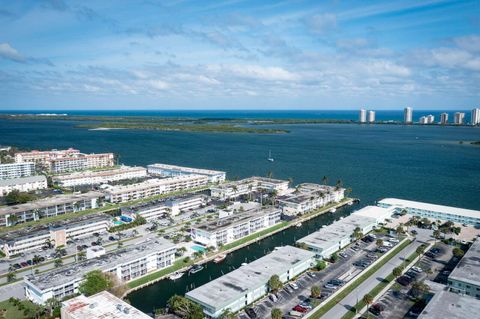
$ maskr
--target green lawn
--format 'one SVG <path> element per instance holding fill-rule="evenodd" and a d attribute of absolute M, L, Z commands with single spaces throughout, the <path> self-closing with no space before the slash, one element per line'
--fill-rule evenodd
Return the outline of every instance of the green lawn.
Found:
<path fill-rule="evenodd" d="M 333 298 L 310 316 L 313 319 L 317 319 L 321 317 L 342 300 L 356 288 L 366 280 L 374 273 L 394 257 L 403 249 L 410 244 L 411 240 L 407 240 L 388 253 L 388 255 L 377 264 L 366 271 L 359 277 L 352 282 L 349 286 L 339 293 Z"/>
<path fill-rule="evenodd" d="M 31 317 L 29 317 L 24 315 L 24 310 L 21 310 L 7 300 L 0 302 L 0 318 L 5 319 L 27 319 Z M 35 304 L 29 301 L 22 301 L 22 305 L 23 304 L 25 308 L 32 309 L 32 310 L 36 308 Z"/>

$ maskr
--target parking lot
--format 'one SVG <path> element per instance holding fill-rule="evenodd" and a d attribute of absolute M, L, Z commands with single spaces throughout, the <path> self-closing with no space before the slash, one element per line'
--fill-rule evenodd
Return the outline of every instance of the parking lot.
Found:
<path fill-rule="evenodd" d="M 267 318 L 271 318 L 271 310 L 278 307 L 282 312 L 285 318 L 294 318 L 300 316 L 302 312 L 309 311 L 334 292 L 360 274 L 363 269 L 367 267 L 377 259 L 381 253 L 377 251 L 376 239 L 381 239 L 386 243 L 388 239 L 393 239 L 386 236 L 377 234 L 373 240 L 367 241 L 360 240 L 344 249 L 338 253 L 339 259 L 336 263 L 330 264 L 324 271 L 310 271 L 301 275 L 295 280 L 294 285 L 288 284 L 276 294 L 278 300 L 274 301 L 275 298 L 270 295 L 257 302 L 253 307 L 255 314 L 250 313 L 249 316 L 246 311 L 241 311 L 238 318 L 245 319 L 253 319 L 252 316 L 260 319 Z M 321 298 L 311 298 L 311 286 L 319 286 L 321 289 Z M 393 243 L 390 247 L 384 247 L 384 251 L 390 250 L 394 245 Z"/>

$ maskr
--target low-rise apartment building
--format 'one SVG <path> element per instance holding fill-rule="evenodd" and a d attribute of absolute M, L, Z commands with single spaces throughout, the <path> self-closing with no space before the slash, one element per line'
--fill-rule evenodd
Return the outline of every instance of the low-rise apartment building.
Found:
<path fill-rule="evenodd" d="M 0 235 L 0 247 L 4 254 L 8 257 L 29 251 L 37 250 L 47 245 L 52 245 L 55 247 L 66 246 L 68 241 L 90 236 L 94 233 L 102 233 L 107 231 L 112 225 L 112 217 L 105 214 L 98 213 L 96 214 L 79 217 L 61 222 L 57 222 L 39 226 L 29 227 L 14 231 L 4 233 Z"/>
<path fill-rule="evenodd" d="M 12 179 L 4 180 L 0 180 L 0 197 L 6 195 L 12 191 L 15 190 L 22 192 L 28 192 L 42 189 L 46 189 L 48 186 L 46 177 L 43 175 L 34 176 L 22 177 Z"/>
<path fill-rule="evenodd" d="M 277 249 L 270 253 L 258 259 L 206 284 L 186 293 L 185 297 L 199 304 L 202 308 L 207 318 L 218 318 L 227 310 L 233 313 L 239 311 L 268 293 L 268 281 L 274 275 L 278 275 L 282 282 L 287 282 L 313 266 L 314 260 L 314 254 L 305 250 L 290 246 L 285 246 Z"/>
<path fill-rule="evenodd" d="M 211 196 L 216 199 L 224 200 L 234 198 L 254 192 L 262 191 L 267 192 L 275 192 L 279 195 L 283 195 L 287 191 L 289 182 L 287 181 L 269 178 L 261 177 L 257 177 L 256 176 L 236 181 L 222 184 L 210 187 L 211 192 Z"/>
<path fill-rule="evenodd" d="M 143 182 L 129 185 L 125 185 L 109 186 L 105 191 L 107 200 L 113 203 L 120 203 L 133 200 L 140 199 L 172 192 L 196 188 L 199 187 L 208 185 L 208 177 L 201 175 L 182 175 L 161 179 L 150 179 Z"/>
<path fill-rule="evenodd" d="M 211 170 L 207 169 L 195 168 L 164 164 L 156 163 L 158 164 L 152 164 L 147 166 L 148 173 L 152 175 L 157 175 L 165 177 L 177 176 L 184 175 L 203 175 L 208 177 L 209 183 L 221 183 L 225 181 L 226 177 L 226 173 L 222 171 Z"/>
<path fill-rule="evenodd" d="M 341 201 L 344 197 L 345 189 L 337 187 L 316 184 L 306 183 L 297 186 L 295 192 L 284 196 L 278 197 L 277 200 L 285 215 L 290 216 L 300 215 L 332 203 Z"/>
<path fill-rule="evenodd" d="M 480 299 L 480 240 L 474 241 L 469 249 L 462 258 L 456 267 L 451 273 L 448 278 L 448 284 L 450 291 L 475 298 Z"/>
<path fill-rule="evenodd" d="M 137 167 L 121 166 L 120 168 L 91 171 L 75 172 L 70 174 L 53 176 L 52 180 L 54 184 L 66 187 L 70 187 L 84 185 L 95 185 L 107 183 L 121 180 L 143 178 L 147 176 L 147 172 L 145 168 L 141 167 Z"/>
<path fill-rule="evenodd" d="M 11 206 L 0 207 L 0 226 L 10 226 L 13 224 L 37 220 L 42 218 L 64 214 L 96 208 L 100 206 L 104 198 L 104 194 L 100 192 L 93 191 L 81 194 L 63 195 L 58 195 L 33 201 L 28 203 Z"/>
<path fill-rule="evenodd" d="M 455 223 L 466 224 L 476 226 L 480 226 L 480 211 L 447 206 L 432 204 L 421 202 L 400 199 L 392 198 L 385 198 L 378 202 L 377 206 L 384 207 L 395 207 L 397 213 L 405 211 L 409 214 L 423 218 L 428 218 L 438 220 L 450 221 Z"/>
<path fill-rule="evenodd" d="M 106 291 L 103 291 L 88 297 L 81 295 L 63 302 L 62 301 L 61 314 L 61 319 L 151 319 L 151 317 L 135 308 L 121 299 Z"/>
<path fill-rule="evenodd" d="M 35 171 L 35 164 L 33 163 L 11 163 L 7 164 L 0 164 L 0 180 L 12 179 L 15 178 L 26 177 L 34 175 Z"/>
<path fill-rule="evenodd" d="M 172 243 L 164 239 L 159 238 L 154 240 L 147 240 L 141 243 L 116 250 L 105 254 L 99 257 L 82 261 L 46 272 L 41 274 L 31 275 L 24 277 L 25 289 L 25 295 L 27 299 L 39 304 L 44 304 L 48 299 L 53 298 L 60 300 L 68 296 L 78 293 L 78 288 L 80 284 L 84 279 L 84 275 L 89 272 L 95 270 L 100 270 L 105 273 L 111 274 L 123 282 L 127 282 L 146 275 L 154 271 L 173 265 L 175 258 L 176 246 Z"/>
<path fill-rule="evenodd" d="M 220 218 L 213 221 L 197 225 L 191 229 L 191 234 L 192 240 L 203 245 L 217 247 L 235 241 L 279 223 L 281 220 L 281 210 L 277 208 L 269 208 L 261 210 L 255 209 L 241 213 L 237 213 L 224 218 Z"/>

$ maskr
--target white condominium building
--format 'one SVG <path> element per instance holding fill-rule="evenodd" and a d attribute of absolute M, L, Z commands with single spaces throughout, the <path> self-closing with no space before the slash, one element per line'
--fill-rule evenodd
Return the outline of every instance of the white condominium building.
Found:
<path fill-rule="evenodd" d="M 369 112 L 368 110 L 368 122 L 371 123 L 375 122 L 375 111 L 370 110 Z"/>
<path fill-rule="evenodd" d="M 150 319 L 152 318 L 119 298 L 106 291 L 103 291 L 88 297 L 81 295 L 63 302 L 62 301 L 61 314 L 61 318 L 64 319 Z"/>
<path fill-rule="evenodd" d="M 140 183 L 128 185 L 109 186 L 105 191 L 107 200 L 113 203 L 119 203 L 133 200 L 140 199 L 162 194 L 204 186 L 208 185 L 208 177 L 203 175 L 183 175 L 161 179 L 150 179 Z"/>
<path fill-rule="evenodd" d="M 464 112 L 456 112 L 454 116 L 454 123 L 458 125 L 464 124 L 465 114 Z"/>
<path fill-rule="evenodd" d="M 427 117 L 425 116 L 421 116 L 419 119 L 419 123 L 422 124 L 428 124 Z"/>
<path fill-rule="evenodd" d="M 208 177 L 210 183 L 219 183 L 224 182 L 226 177 L 226 173 L 222 171 L 210 170 L 208 169 L 194 168 L 158 163 L 158 164 L 147 165 L 148 173 L 152 175 L 157 175 L 166 177 L 184 175 L 189 175 L 193 174 L 198 175 L 203 175 Z"/>
<path fill-rule="evenodd" d="M 367 113 L 366 109 L 360 109 L 359 116 L 359 122 L 362 123 L 366 123 L 367 119 Z"/>
<path fill-rule="evenodd" d="M 310 211 L 326 205 L 333 202 L 340 202 L 344 197 L 345 189 L 336 187 L 309 183 L 305 183 L 297 186 L 296 192 L 283 196 L 277 198 L 279 205 L 282 209 L 283 213 L 288 216 L 294 216 L 299 214 L 303 214 Z"/>
<path fill-rule="evenodd" d="M 475 298 L 480 299 L 480 240 L 477 238 L 472 244 L 460 261 L 456 267 L 451 273 L 448 278 L 448 286 L 450 291 Z"/>
<path fill-rule="evenodd" d="M 192 240 L 203 245 L 216 247 L 227 244 L 274 225 L 281 221 L 281 210 L 276 208 L 270 208 L 262 210 L 255 209 L 241 213 L 237 213 L 224 218 L 220 218 L 216 220 L 192 227 L 191 234 Z"/>
<path fill-rule="evenodd" d="M 15 190 L 22 192 L 28 192 L 47 188 L 47 180 L 45 176 L 41 175 L 37 176 L 33 176 L 23 177 L 6 180 L 0 180 L 0 197 L 6 195 L 12 191 Z"/>
<path fill-rule="evenodd" d="M 28 203 L 11 206 L 0 207 L 0 226 L 10 226 L 14 224 L 24 222 L 36 220 L 47 217 L 70 213 L 99 207 L 105 194 L 98 192 L 92 191 L 83 194 L 65 195 L 58 195 L 33 201 Z M 16 217 L 10 217 L 14 215 Z"/>
<path fill-rule="evenodd" d="M 431 115 L 426 116 L 427 122 L 427 124 L 433 124 L 435 120 L 435 119 L 434 115 L 430 114 Z"/>
<path fill-rule="evenodd" d="M 409 124 L 413 122 L 413 109 L 410 107 L 406 107 L 404 110 L 404 123 Z"/>
<path fill-rule="evenodd" d="M 440 123 L 443 124 L 448 124 L 448 117 L 449 117 L 448 113 L 441 113 L 440 118 Z"/>
<path fill-rule="evenodd" d="M 92 154 L 86 154 L 82 153 L 78 150 L 70 148 L 66 150 L 38 151 L 25 152 L 15 153 L 15 160 L 17 163 L 28 162 L 32 162 L 53 173 L 59 173 L 103 167 L 109 167 L 114 166 L 114 153 Z"/>
<path fill-rule="evenodd" d="M 83 216 L 68 220 L 35 227 L 8 232 L 0 235 L 0 243 L 3 253 L 8 257 L 29 251 L 37 250 L 48 244 L 55 246 L 53 247 L 67 246 L 67 242 L 78 238 L 82 238 L 90 236 L 94 233 L 99 233 L 106 232 L 112 225 L 112 217 L 105 214 L 95 214 L 93 215 Z"/>
<path fill-rule="evenodd" d="M 142 178 L 147 176 L 147 170 L 142 167 L 135 167 L 123 166 L 116 169 L 109 169 L 94 171 L 75 172 L 70 174 L 53 176 L 52 181 L 56 184 L 66 187 L 70 187 L 82 185 L 93 185 L 128 179 Z"/>
<path fill-rule="evenodd" d="M 32 176 L 35 172 L 35 164 L 33 163 L 10 163 L 8 164 L 0 164 L 0 180 L 16 178 L 23 177 Z"/>
<path fill-rule="evenodd" d="M 471 115 L 471 123 L 472 125 L 476 125 L 480 124 L 480 108 L 476 108 L 472 110 Z"/>
<path fill-rule="evenodd" d="M 271 192 L 275 191 L 278 195 L 282 195 L 287 191 L 289 182 L 287 181 L 269 178 L 259 177 L 252 177 L 236 181 L 210 187 L 211 192 L 211 196 L 214 198 L 223 200 L 236 197 L 258 191 Z"/>
<path fill-rule="evenodd" d="M 176 246 L 172 243 L 160 238 L 153 240 L 149 240 L 104 254 L 99 257 L 82 261 L 69 265 L 51 270 L 44 273 L 24 277 L 25 289 L 25 295 L 27 299 L 39 304 L 44 304 L 48 299 L 53 298 L 60 300 L 68 296 L 78 293 L 78 287 L 83 280 L 86 273 L 95 270 L 100 270 L 105 273 L 114 274 L 120 281 L 127 282 L 146 275 L 154 271 L 173 265 L 175 258 Z"/>

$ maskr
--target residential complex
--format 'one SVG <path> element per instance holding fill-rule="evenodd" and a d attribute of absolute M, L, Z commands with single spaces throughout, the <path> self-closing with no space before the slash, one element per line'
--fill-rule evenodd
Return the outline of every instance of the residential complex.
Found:
<path fill-rule="evenodd" d="M 147 176 L 147 170 L 142 167 L 136 167 L 123 166 L 113 169 L 109 169 L 93 171 L 88 171 L 76 172 L 64 175 L 56 175 L 51 178 L 54 184 L 66 187 L 85 185 L 91 185 L 102 184 L 121 180 L 143 178 Z"/>
<path fill-rule="evenodd" d="M 287 191 L 289 182 L 287 181 L 269 178 L 261 177 L 250 177 L 242 180 L 226 183 L 219 185 L 213 186 L 210 188 L 211 192 L 211 195 L 213 198 L 222 200 L 234 198 L 254 192 L 260 191 L 261 192 L 276 192 L 278 196 L 283 194 Z"/>
<path fill-rule="evenodd" d="M 103 167 L 110 167 L 114 165 L 114 153 L 92 154 L 86 154 L 82 153 L 78 150 L 70 148 L 66 150 L 37 151 L 25 152 L 20 152 L 15 154 L 15 163 L 31 162 L 52 173 L 59 173 Z"/>
<path fill-rule="evenodd" d="M 211 170 L 207 169 L 193 168 L 173 165 L 163 164 L 158 164 L 147 165 L 148 172 L 149 174 L 162 176 L 166 177 L 184 175 L 203 175 L 208 177 L 209 183 L 219 183 L 224 182 L 226 177 L 226 173 L 222 171 Z"/>
<path fill-rule="evenodd" d="M 276 208 L 268 208 L 266 209 L 254 209 L 240 213 L 236 213 L 227 217 L 217 219 L 213 221 L 198 225 L 192 228 L 191 233 L 192 240 L 203 245 L 216 247 L 230 243 L 267 228 L 273 226 L 281 221 L 281 210 Z"/>
<path fill-rule="evenodd" d="M 462 258 L 457 266 L 448 277 L 448 284 L 450 291 L 475 298 L 480 299 L 480 240 L 476 239 Z"/>
<path fill-rule="evenodd" d="M 62 302 L 61 315 L 61 319 L 142 319 L 151 319 L 151 317 L 145 314 L 119 298 L 118 298 L 106 291 L 102 291 L 94 295 L 87 297 L 83 295 Z"/>
<path fill-rule="evenodd" d="M 33 163 L 11 163 L 9 164 L 0 164 L 0 180 L 10 179 L 23 177 L 27 177 L 35 174 L 35 164 Z"/>
<path fill-rule="evenodd" d="M 385 222 L 385 220 L 391 217 L 394 211 L 393 209 L 382 208 L 373 206 L 367 206 L 356 212 L 307 236 L 297 240 L 297 243 L 301 243 L 306 245 L 310 251 L 314 252 L 318 258 L 327 259 L 335 252 L 343 248 L 356 239 L 352 236 L 356 228 L 364 235 L 372 230 L 381 223 Z"/>
<path fill-rule="evenodd" d="M 471 111 L 471 123 L 472 125 L 476 125 L 480 124 L 480 108 L 476 108 Z"/>
<path fill-rule="evenodd" d="M 0 226 L 10 226 L 15 223 L 37 220 L 42 218 L 75 212 L 99 207 L 104 196 L 104 194 L 99 192 L 92 191 L 83 194 L 63 195 L 58 195 L 33 201 L 28 203 L 12 206 L 0 207 Z M 12 214 L 14 217 L 15 222 L 12 221 Z"/>
<path fill-rule="evenodd" d="M 25 294 L 27 299 L 40 304 L 44 304 L 48 299 L 53 298 L 61 300 L 65 297 L 78 293 L 78 288 L 85 274 L 94 270 L 99 270 L 117 277 L 120 280 L 126 282 L 145 275 L 153 271 L 165 268 L 174 263 L 176 249 L 175 245 L 161 238 L 154 240 L 147 240 L 141 243 L 116 250 L 105 254 L 97 258 L 82 261 L 66 266 L 60 268 L 56 268 L 45 273 L 24 277 L 25 287 Z"/>
<path fill-rule="evenodd" d="M 30 227 L 5 233 L 0 234 L 0 247 L 4 254 L 8 257 L 29 251 L 37 250 L 49 244 L 55 247 L 66 246 L 68 241 L 90 236 L 94 233 L 99 233 L 106 232 L 112 225 L 112 217 L 108 215 L 98 213 L 96 214 L 79 217 L 64 221 L 51 223 L 45 225 Z"/>
<path fill-rule="evenodd" d="M 43 175 L 34 176 L 22 177 L 5 180 L 0 180 L 0 197 L 6 195 L 12 191 L 15 190 L 22 192 L 28 192 L 47 188 L 47 178 Z"/>
<path fill-rule="evenodd" d="M 480 301 L 469 297 L 465 297 L 458 294 L 442 290 L 435 293 L 421 313 L 417 318 L 420 319 L 441 319 L 439 318 L 458 319 L 475 318 L 480 312 Z"/>
<path fill-rule="evenodd" d="M 305 213 L 326 205 L 333 202 L 340 202 L 344 197 L 345 188 L 344 188 L 308 183 L 297 185 L 296 191 L 287 195 L 281 196 L 277 198 L 279 205 L 282 209 L 283 213 L 288 216 L 293 216 Z"/>
<path fill-rule="evenodd" d="M 464 124 L 465 114 L 464 112 L 456 112 L 454 115 L 454 124 L 460 125 Z"/>
<path fill-rule="evenodd" d="M 199 304 L 207 317 L 217 318 L 227 309 L 232 312 L 236 312 L 257 300 L 268 292 L 268 281 L 274 275 L 278 275 L 282 282 L 286 282 L 308 269 L 313 265 L 314 259 L 314 254 L 308 251 L 290 246 L 285 246 L 279 248 L 267 255 L 237 269 L 198 288 L 186 293 L 187 298 Z"/>
<path fill-rule="evenodd" d="M 401 212 L 405 210 L 406 212 L 415 216 L 423 217 L 438 220 L 438 219 L 443 220 L 451 221 L 456 223 L 465 224 L 476 226 L 480 226 L 480 211 L 440 205 L 393 198 L 385 198 L 378 202 L 377 206 L 384 207 L 395 207 L 396 212 Z"/>
<path fill-rule="evenodd" d="M 409 124 L 411 124 L 413 121 L 413 109 L 410 107 L 406 107 L 404 110 L 404 123 Z"/>
<path fill-rule="evenodd" d="M 153 196 L 182 190 L 191 189 L 208 185 L 208 177 L 203 175 L 181 175 L 179 176 L 170 177 L 162 179 L 149 179 L 143 182 L 134 184 L 126 185 L 109 186 L 105 191 L 107 200 L 113 203 L 120 203 L 133 200 L 141 199 Z"/>

